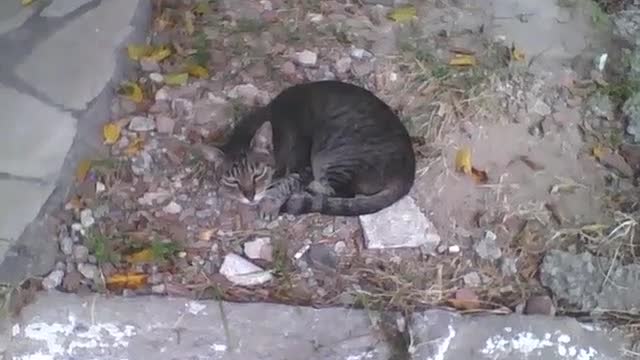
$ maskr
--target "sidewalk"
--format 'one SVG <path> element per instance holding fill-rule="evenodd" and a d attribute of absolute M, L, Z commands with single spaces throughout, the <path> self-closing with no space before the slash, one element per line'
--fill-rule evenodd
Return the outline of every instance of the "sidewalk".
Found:
<path fill-rule="evenodd" d="M 0 107 L 4 110 L 0 122 L 0 196 L 0 282 L 16 283 L 28 275 L 42 275 L 52 268 L 57 249 L 55 241 L 47 239 L 48 209 L 60 204 L 70 183 L 78 160 L 97 151 L 94 143 L 101 122 L 105 122 L 113 92 L 110 81 L 121 78 L 124 66 L 122 48 L 129 40 L 145 35 L 149 2 L 138 0 L 115 0 L 105 1 L 73 0 L 37 1 L 25 8 L 17 0 L 0 1 Z"/>

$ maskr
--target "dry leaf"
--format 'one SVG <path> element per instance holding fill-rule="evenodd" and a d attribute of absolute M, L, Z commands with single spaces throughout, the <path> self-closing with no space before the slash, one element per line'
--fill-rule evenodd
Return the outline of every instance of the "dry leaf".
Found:
<path fill-rule="evenodd" d="M 592 153 L 594 157 L 598 160 L 600 160 L 609 153 L 609 149 L 599 144 L 597 145 L 595 145 L 592 149 Z"/>
<path fill-rule="evenodd" d="M 154 49 L 148 56 L 148 58 L 158 63 L 165 59 L 171 55 L 171 51 L 169 48 L 165 47 L 161 47 Z"/>
<path fill-rule="evenodd" d="M 24 6 L 27 6 L 33 3 L 33 0 L 21 0 L 21 4 Z"/>
<path fill-rule="evenodd" d="M 185 11 L 184 14 L 185 27 L 188 34 L 188 35 L 192 35 L 195 31 L 194 23 L 193 22 L 195 17 L 193 13 L 189 11 Z"/>
<path fill-rule="evenodd" d="M 517 61 L 520 62 L 525 60 L 525 53 L 516 48 L 514 44 L 513 44 L 511 48 L 511 58 L 513 61 Z"/>
<path fill-rule="evenodd" d="M 148 275 L 140 273 L 125 273 L 123 274 L 115 274 L 111 276 L 106 279 L 106 284 L 111 290 L 118 289 L 138 289 L 146 285 Z"/>
<path fill-rule="evenodd" d="M 76 177 L 76 181 L 81 182 L 85 179 L 88 173 L 91 168 L 92 164 L 91 160 L 86 159 L 81 161 L 80 162 L 76 170 L 75 177 Z"/>
<path fill-rule="evenodd" d="M 187 71 L 189 75 L 202 79 L 207 78 L 209 77 L 209 73 L 207 69 L 199 65 L 195 64 L 190 64 L 192 65 L 187 66 L 186 72 Z"/>
<path fill-rule="evenodd" d="M 478 297 L 473 290 L 466 288 L 462 288 L 457 290 L 455 294 L 455 298 L 447 299 L 447 301 L 450 305 L 459 310 L 470 310 L 479 309 L 481 304 Z"/>
<path fill-rule="evenodd" d="M 473 177 L 476 182 L 482 184 L 486 184 L 488 181 L 488 176 L 486 172 L 486 171 L 475 169 L 477 168 L 472 167 L 471 172 L 472 177 Z"/>
<path fill-rule="evenodd" d="M 127 46 L 127 50 L 128 56 L 131 60 L 137 61 L 151 53 L 152 49 L 149 45 L 131 44 Z"/>
<path fill-rule="evenodd" d="M 186 84 L 188 80 L 189 74 L 187 73 L 176 73 L 172 74 L 168 74 L 164 76 L 165 84 L 170 85 L 182 86 Z"/>
<path fill-rule="evenodd" d="M 449 61 L 449 65 L 454 66 L 475 66 L 476 64 L 476 60 L 475 56 L 471 55 L 461 54 L 457 54 Z"/>
<path fill-rule="evenodd" d="M 202 230 L 198 235 L 198 239 L 204 241 L 208 241 L 212 238 L 213 234 L 213 229 Z"/>
<path fill-rule="evenodd" d="M 388 17 L 393 21 L 402 23 L 411 21 L 417 16 L 417 12 L 415 6 L 406 6 L 400 7 L 395 9 L 389 13 Z"/>
<path fill-rule="evenodd" d="M 119 125 L 117 123 L 113 122 L 108 122 L 103 128 L 103 132 L 104 142 L 106 145 L 110 145 L 115 144 L 120 137 L 121 129 Z"/>
<path fill-rule="evenodd" d="M 467 147 L 458 150 L 455 160 L 455 167 L 457 171 L 461 171 L 466 174 L 471 174 L 472 170 L 471 155 L 471 150 Z"/>
<path fill-rule="evenodd" d="M 153 253 L 151 249 L 143 249 L 126 257 L 126 260 L 131 263 L 148 263 L 153 261 L 154 257 Z"/>
<path fill-rule="evenodd" d="M 124 151 L 126 155 L 130 156 L 134 156 L 139 153 L 143 149 L 144 145 L 144 141 L 141 137 L 136 137 L 129 145 Z"/>
<path fill-rule="evenodd" d="M 121 85 L 117 92 L 119 96 L 120 95 L 125 97 L 129 99 L 135 103 L 139 103 L 143 101 L 143 94 L 142 90 L 138 84 L 128 81 L 124 81 Z"/>

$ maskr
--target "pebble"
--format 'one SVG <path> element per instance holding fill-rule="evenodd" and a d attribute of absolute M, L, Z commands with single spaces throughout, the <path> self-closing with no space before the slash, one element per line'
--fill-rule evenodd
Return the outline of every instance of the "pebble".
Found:
<path fill-rule="evenodd" d="M 144 57 L 140 59 L 140 63 L 141 69 L 145 72 L 159 72 L 161 69 L 157 61 L 147 57 Z"/>
<path fill-rule="evenodd" d="M 286 75 L 287 75 L 291 76 L 296 74 L 296 66 L 291 61 L 287 61 L 281 65 L 280 70 Z"/>
<path fill-rule="evenodd" d="M 156 92 L 155 97 L 156 102 L 164 101 L 168 101 L 172 99 L 171 98 L 168 89 L 165 87 L 163 87 Z"/>
<path fill-rule="evenodd" d="M 316 64 L 317 60 L 317 54 L 314 52 L 308 50 L 304 50 L 301 52 L 296 53 L 295 61 L 301 65 L 306 66 L 313 66 Z"/>
<path fill-rule="evenodd" d="M 82 245 L 76 245 L 74 246 L 73 247 L 73 257 L 76 262 L 80 263 L 87 262 L 88 260 L 89 254 L 89 250 L 86 246 Z"/>
<path fill-rule="evenodd" d="M 74 270 L 69 272 L 64 276 L 64 277 L 62 281 L 62 285 L 65 291 L 70 292 L 74 292 L 79 289 L 82 282 L 82 275 L 78 272 Z"/>
<path fill-rule="evenodd" d="M 250 286 L 259 285 L 270 281 L 273 277 L 271 273 L 264 270 L 240 256 L 236 254 L 231 253 L 226 255 L 220 268 L 219 273 L 226 277 L 228 280 L 237 285 L 246 286 Z"/>
<path fill-rule="evenodd" d="M 242 84 L 236 86 L 228 92 L 228 96 L 233 99 L 238 99 L 246 105 L 252 106 L 256 104 L 257 102 L 262 101 L 266 94 L 258 89 L 252 84 Z"/>
<path fill-rule="evenodd" d="M 527 300 L 523 310 L 523 314 L 531 315 L 535 314 L 542 315 L 554 316 L 556 311 L 555 305 L 550 297 L 545 295 L 539 295 L 537 296 L 532 296 Z"/>
<path fill-rule="evenodd" d="M 466 274 L 463 276 L 463 280 L 466 286 L 471 287 L 476 287 L 480 286 L 482 281 L 481 280 L 480 275 L 476 272 L 473 272 Z"/>
<path fill-rule="evenodd" d="M 352 61 L 350 57 L 343 57 L 336 61 L 335 66 L 336 72 L 340 74 L 344 74 L 350 70 Z"/>
<path fill-rule="evenodd" d="M 162 74 L 155 72 L 154 72 L 150 74 L 149 77 L 153 82 L 158 83 L 163 83 L 164 81 L 164 77 Z"/>
<path fill-rule="evenodd" d="M 551 114 L 551 108 L 543 101 L 539 99 L 538 99 L 534 105 L 533 107 L 533 111 L 538 114 L 542 116 L 547 116 Z"/>
<path fill-rule="evenodd" d="M 80 222 L 82 227 L 84 228 L 88 228 L 92 226 L 95 222 L 95 220 L 93 217 L 92 210 L 90 209 L 85 209 L 80 212 Z"/>
<path fill-rule="evenodd" d="M 353 64 L 352 71 L 355 77 L 362 77 L 366 76 L 370 74 L 374 71 L 374 64 L 371 62 L 362 62 L 360 63 Z"/>
<path fill-rule="evenodd" d="M 43 288 L 46 290 L 51 290 L 57 288 L 62 282 L 64 275 L 64 271 L 60 270 L 53 270 L 48 276 L 43 279 L 42 284 Z"/>
<path fill-rule="evenodd" d="M 97 183 L 96 181 L 95 188 L 96 194 L 99 194 L 105 191 L 106 189 L 106 187 L 104 183 L 98 181 Z"/>
<path fill-rule="evenodd" d="M 78 264 L 78 271 L 86 278 L 92 280 L 94 279 L 98 271 L 97 265 L 84 263 L 85 264 Z"/>
<path fill-rule="evenodd" d="M 357 48 L 353 47 L 350 53 L 351 57 L 352 57 L 359 60 L 365 59 L 373 57 L 373 54 L 372 54 L 366 50 L 359 48 Z"/>
<path fill-rule="evenodd" d="M 333 269 L 337 268 L 337 255 L 334 249 L 324 244 L 312 244 L 306 254 L 310 265 L 314 267 L 322 267 L 326 268 Z"/>
<path fill-rule="evenodd" d="M 599 158 L 600 162 L 607 167 L 612 169 L 617 170 L 620 175 L 629 178 L 634 178 L 634 171 L 632 167 L 626 162 L 624 157 L 617 153 L 609 152 Z"/>
<path fill-rule="evenodd" d="M 260 237 L 251 241 L 245 242 L 243 246 L 245 255 L 251 259 L 262 259 L 268 261 L 273 261 L 273 248 L 271 244 L 271 239 L 268 237 Z"/>
<path fill-rule="evenodd" d="M 156 118 L 156 127 L 158 132 L 164 134 L 169 134 L 173 133 L 175 125 L 175 121 L 171 118 L 169 116 L 163 115 L 158 115 Z"/>
<path fill-rule="evenodd" d="M 339 241 L 335 243 L 334 247 L 334 251 L 338 254 L 342 254 L 346 252 L 347 248 L 347 246 L 345 242 L 343 241 Z"/>
<path fill-rule="evenodd" d="M 163 207 L 163 211 L 168 214 L 177 214 L 181 212 L 182 210 L 182 206 L 177 203 L 173 201 L 170 202 L 170 203 Z"/>
<path fill-rule="evenodd" d="M 448 252 L 452 254 L 456 254 L 460 252 L 461 251 L 460 246 L 457 245 L 453 245 L 448 248 Z"/>
<path fill-rule="evenodd" d="M 150 170 L 151 164 L 153 160 L 151 156 L 148 152 L 144 151 L 137 156 L 132 160 L 131 167 L 133 173 L 138 176 L 142 176 L 143 175 Z"/>
<path fill-rule="evenodd" d="M 60 241 L 60 248 L 63 254 L 67 256 L 71 255 L 73 250 L 73 241 L 71 237 L 67 236 L 64 236 Z"/>
<path fill-rule="evenodd" d="M 491 231 L 486 231 L 484 238 L 475 245 L 474 248 L 477 254 L 483 259 L 492 260 L 496 260 L 502 256 L 502 251 L 498 246 L 496 242 L 497 236 Z"/>
<path fill-rule="evenodd" d="M 372 23 L 376 25 L 379 25 L 386 21 L 387 13 L 387 11 L 385 7 L 379 4 L 376 5 L 370 8 L 369 13 L 369 17 Z"/>
<path fill-rule="evenodd" d="M 134 116 L 130 121 L 128 128 L 129 130 L 137 132 L 143 132 L 150 131 L 154 130 L 156 126 L 152 118 L 141 116 Z"/>
<path fill-rule="evenodd" d="M 151 292 L 154 294 L 165 294 L 166 292 L 166 285 L 164 284 L 156 284 L 158 285 L 153 285 L 151 288 Z"/>

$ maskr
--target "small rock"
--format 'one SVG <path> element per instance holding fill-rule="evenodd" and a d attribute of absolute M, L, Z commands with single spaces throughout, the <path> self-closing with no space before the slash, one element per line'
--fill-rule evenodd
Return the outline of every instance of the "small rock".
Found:
<path fill-rule="evenodd" d="M 266 271 L 236 254 L 231 253 L 226 255 L 222 264 L 219 272 L 234 284 L 244 286 L 250 286 L 259 285 L 270 281 L 273 277 L 270 272 Z"/>
<path fill-rule="evenodd" d="M 261 237 L 251 241 L 245 242 L 243 248 L 244 246 L 244 252 L 247 257 L 251 259 L 262 259 L 270 262 L 273 261 L 273 248 L 271 244 L 271 239 L 268 237 Z"/>
<path fill-rule="evenodd" d="M 175 125 L 175 121 L 171 118 L 165 115 L 158 115 L 156 118 L 156 127 L 158 132 L 164 134 L 172 134 L 174 130 Z"/>
<path fill-rule="evenodd" d="M 144 151 L 134 157 L 131 163 L 131 168 L 133 173 L 138 176 L 142 176 L 150 170 L 153 161 L 151 156 L 148 152 Z"/>
<path fill-rule="evenodd" d="M 491 231 L 486 231 L 483 239 L 476 244 L 474 248 L 476 252 L 482 259 L 491 260 L 496 260 L 502 256 L 502 252 L 498 245 L 496 241 L 498 237 Z"/>
<path fill-rule="evenodd" d="M 156 284 L 158 285 L 153 285 L 151 288 L 151 292 L 154 294 L 165 294 L 166 292 L 166 285 L 164 284 Z"/>
<path fill-rule="evenodd" d="M 623 156 L 617 153 L 613 152 L 608 152 L 598 159 L 602 164 L 609 168 L 616 170 L 621 176 L 629 178 L 633 178 L 634 174 L 634 170 L 625 160 Z"/>
<path fill-rule="evenodd" d="M 280 68 L 281 72 L 286 75 L 292 76 L 297 74 L 296 68 L 295 64 L 290 61 L 286 61 L 288 62 L 283 63 Z"/>
<path fill-rule="evenodd" d="M 194 119 L 197 124 L 202 124 L 211 123 L 216 128 L 211 131 L 220 131 L 229 126 L 230 122 L 233 117 L 233 105 L 228 101 L 222 98 L 211 95 L 207 98 L 199 101 L 194 104 Z M 254 87 L 250 86 L 247 88 L 237 88 L 237 86 L 233 95 L 236 96 L 245 97 L 243 103 L 253 105 L 260 94 L 259 90 Z"/>
<path fill-rule="evenodd" d="M 150 74 L 149 77 L 153 82 L 158 83 L 163 83 L 164 81 L 164 77 L 162 74 L 155 72 L 154 72 Z"/>
<path fill-rule="evenodd" d="M 302 52 L 298 52 L 295 57 L 295 61 L 301 65 L 306 66 L 313 66 L 316 64 L 317 60 L 317 54 L 314 52 L 307 50 L 303 50 Z"/>
<path fill-rule="evenodd" d="M 339 241 L 334 244 L 334 251 L 339 255 L 345 253 L 347 249 L 347 246 L 345 242 L 343 241 Z"/>
<path fill-rule="evenodd" d="M 505 257 L 507 258 L 502 259 L 501 267 L 500 268 L 504 276 L 508 277 L 516 274 L 518 270 L 517 269 L 517 259 L 509 257 Z"/>
<path fill-rule="evenodd" d="M 369 17 L 372 23 L 376 25 L 379 25 L 386 21 L 387 13 L 387 9 L 383 6 L 379 4 L 377 4 L 369 9 Z"/>
<path fill-rule="evenodd" d="M 88 279 L 93 280 L 98 272 L 98 269 L 96 265 L 92 264 L 82 263 L 84 264 L 78 264 L 78 270 L 84 277 Z"/>
<path fill-rule="evenodd" d="M 75 292 L 80 288 L 82 281 L 82 275 L 78 272 L 76 271 L 72 271 L 67 273 L 64 277 L 62 281 L 62 285 L 65 291 L 70 292 Z"/>
<path fill-rule="evenodd" d="M 170 101 L 171 99 L 171 95 L 170 97 L 169 90 L 165 87 L 163 87 L 156 92 L 155 97 L 156 102 L 166 101 Z"/>
<path fill-rule="evenodd" d="M 349 71 L 351 67 L 352 61 L 350 57 L 343 57 L 336 61 L 335 66 L 336 72 L 340 74 L 343 74 Z"/>
<path fill-rule="evenodd" d="M 156 72 L 156 73 L 161 71 L 160 64 L 159 66 L 158 62 L 148 57 L 142 57 L 139 62 L 142 70 L 145 72 Z"/>
<path fill-rule="evenodd" d="M 134 116 L 130 121 L 128 128 L 129 130 L 137 132 L 142 132 L 151 131 L 155 129 L 155 123 L 152 118 L 141 116 Z"/>
<path fill-rule="evenodd" d="M 448 252 L 451 254 L 456 254 L 460 252 L 460 246 L 456 245 L 453 245 L 448 248 Z"/>
<path fill-rule="evenodd" d="M 466 286 L 471 287 L 476 287 L 480 286 L 482 282 L 481 279 L 480 275 L 476 272 L 473 272 L 466 274 L 463 276 L 463 280 Z"/>
<path fill-rule="evenodd" d="M 53 270 L 48 276 L 43 279 L 42 284 L 43 288 L 46 290 L 51 290 L 57 288 L 62 282 L 64 275 L 64 271 L 60 270 Z"/>
<path fill-rule="evenodd" d="M 308 262 L 311 266 L 330 269 L 336 269 L 338 262 L 337 256 L 334 250 L 330 247 L 324 244 L 312 244 L 306 254 Z"/>
<path fill-rule="evenodd" d="M 182 211 L 182 207 L 177 203 L 173 201 L 163 207 L 163 211 L 168 214 L 177 214 L 181 212 Z"/>
<path fill-rule="evenodd" d="M 625 143 L 625 144 L 620 145 L 620 153 L 624 158 L 629 165 L 636 171 L 640 171 L 640 145 L 634 145 Z"/>
<path fill-rule="evenodd" d="M 374 64 L 371 62 L 359 62 L 361 63 L 357 63 L 352 66 L 352 72 L 354 76 L 359 77 L 359 78 L 364 77 L 370 74 L 374 71 Z"/>
<path fill-rule="evenodd" d="M 372 58 L 374 54 L 372 54 L 366 50 L 359 48 L 354 48 L 356 47 L 352 48 L 350 53 L 351 57 L 359 60 Z"/>
<path fill-rule="evenodd" d="M 545 102 L 540 99 L 538 99 L 535 103 L 533 107 L 533 111 L 538 114 L 542 116 L 547 116 L 551 114 L 551 108 Z"/>
<path fill-rule="evenodd" d="M 587 106 L 588 108 L 595 116 L 610 120 L 612 120 L 614 112 L 614 107 L 610 99 L 607 95 L 600 92 L 596 92 L 588 99 Z"/>
<path fill-rule="evenodd" d="M 73 241 L 71 237 L 67 236 L 64 236 L 60 241 L 60 247 L 61 251 L 64 255 L 69 256 L 72 254 L 73 248 Z"/>
<path fill-rule="evenodd" d="M 96 194 L 99 194 L 105 191 L 106 189 L 106 188 L 105 184 L 99 181 L 95 183 L 95 190 Z"/>
<path fill-rule="evenodd" d="M 543 315 L 554 316 L 556 311 L 555 305 L 552 300 L 549 296 L 541 295 L 536 296 L 532 296 L 527 300 L 523 310 L 523 314 L 532 315 L 536 314 L 539 315 Z"/>
<path fill-rule="evenodd" d="M 80 222 L 83 228 L 88 228 L 92 226 L 95 222 L 91 209 L 85 209 L 80 212 Z"/>
<path fill-rule="evenodd" d="M 76 262 L 80 263 L 87 262 L 88 260 L 89 254 L 89 250 L 86 246 L 82 245 L 74 245 L 73 248 L 73 257 Z"/>
<path fill-rule="evenodd" d="M 306 17 L 309 21 L 313 23 L 317 23 L 322 21 L 324 17 L 322 14 L 316 13 L 307 13 Z"/>
<path fill-rule="evenodd" d="M 625 101 L 623 106 L 622 111 L 626 118 L 628 122 L 626 129 L 627 133 L 628 133 L 634 137 L 634 143 L 640 143 L 640 92 L 638 92 Z"/>
<path fill-rule="evenodd" d="M 233 99 L 238 99 L 244 104 L 249 106 L 253 106 L 259 103 L 263 103 L 268 97 L 266 93 L 259 90 L 252 84 L 244 84 L 240 85 L 236 85 L 233 89 L 229 91 L 228 96 Z"/>

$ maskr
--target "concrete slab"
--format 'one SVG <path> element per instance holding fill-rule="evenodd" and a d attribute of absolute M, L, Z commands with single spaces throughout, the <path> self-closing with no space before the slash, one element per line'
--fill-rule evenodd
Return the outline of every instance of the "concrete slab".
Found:
<path fill-rule="evenodd" d="M 394 204 L 376 213 L 360 216 L 359 218 L 363 231 L 367 248 L 376 249 L 410 247 L 424 247 L 425 251 L 430 252 L 434 252 L 440 242 L 440 238 L 436 231 L 434 226 L 421 211 L 412 197 L 406 196 Z"/>
<path fill-rule="evenodd" d="M 30 177 L 55 180 L 63 164 L 65 157 L 71 146 L 76 132 L 76 119 L 67 113 L 45 104 L 31 96 L 22 94 L 14 90 L 0 85 L 0 108 L 4 109 L 0 120 L 0 154 L 0 172 L 8 173 L 15 176 Z"/>
<path fill-rule="evenodd" d="M 100 2 L 100 5 L 74 20 L 55 33 L 46 41 L 39 44 L 23 63 L 16 67 L 16 74 L 27 83 L 44 94 L 55 103 L 69 109 L 82 110 L 103 90 L 114 74 L 116 67 L 116 58 L 114 53 L 120 49 L 124 41 L 135 30 L 130 24 L 141 0 L 112 0 Z"/>
<path fill-rule="evenodd" d="M 483 360 L 489 359 L 496 360 L 561 360 L 570 359 L 613 360 L 622 358 L 623 338 L 619 335 L 579 323 L 573 318 L 519 315 L 466 317 L 443 311 L 435 310 L 413 316 L 411 328 L 415 351 L 412 359 Z"/>
<path fill-rule="evenodd" d="M 93 0 L 55 0 L 44 9 L 40 14 L 41 16 L 48 17 L 62 17 L 74 11 L 84 5 L 85 5 Z"/>
<path fill-rule="evenodd" d="M 265 360 L 302 359 L 310 360 L 343 359 L 365 359 L 378 360 L 389 359 L 389 351 L 385 343 L 377 338 L 371 327 L 367 312 L 344 309 L 318 309 L 266 304 L 237 304 L 208 301 L 197 302 L 184 299 L 149 297 L 132 298 L 93 296 L 82 298 L 76 295 L 51 293 L 38 295 L 36 302 L 22 310 L 20 322 L 12 328 L 13 338 L 7 351 L 8 358 L 19 359 L 52 358 L 105 359 L 145 359 L 152 353 L 154 359 L 261 359 Z"/>
<path fill-rule="evenodd" d="M 4 258 L 5 254 L 7 253 L 12 243 L 7 239 L 0 239 L 0 259 Z"/>
<path fill-rule="evenodd" d="M 40 209 L 54 189 L 55 185 L 51 184 L 42 185 L 37 183 L 6 179 L 1 179 L 0 184 L 0 238 L 15 242 L 19 237 L 29 223 L 35 219 Z"/>
<path fill-rule="evenodd" d="M 19 27 L 35 12 L 32 6 L 23 7 L 19 1 L 0 1 L 0 35 L 13 30 Z"/>

